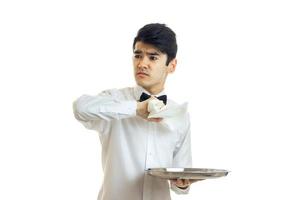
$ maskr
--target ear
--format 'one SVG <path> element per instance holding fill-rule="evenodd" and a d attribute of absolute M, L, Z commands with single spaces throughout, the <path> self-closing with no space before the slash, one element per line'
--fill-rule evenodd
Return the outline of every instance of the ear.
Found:
<path fill-rule="evenodd" d="M 167 72 L 168 70 L 168 73 L 173 73 L 175 71 L 177 63 L 177 59 L 175 57 L 174 59 L 170 61 L 167 67 L 168 68 Z"/>

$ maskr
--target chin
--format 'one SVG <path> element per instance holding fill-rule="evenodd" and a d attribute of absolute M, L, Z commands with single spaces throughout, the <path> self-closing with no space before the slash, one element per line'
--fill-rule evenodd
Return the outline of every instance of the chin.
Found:
<path fill-rule="evenodd" d="M 137 85 L 141 86 L 141 87 L 145 88 L 149 87 L 149 84 L 145 83 L 146 82 L 136 81 Z"/>

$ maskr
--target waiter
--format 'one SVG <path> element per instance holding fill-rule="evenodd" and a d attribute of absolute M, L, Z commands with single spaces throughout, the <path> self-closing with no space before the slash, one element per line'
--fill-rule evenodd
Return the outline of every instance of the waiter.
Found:
<path fill-rule="evenodd" d="M 76 100 L 73 104 L 75 118 L 87 128 L 98 132 L 100 138 L 102 149 L 102 164 L 104 176 L 102 186 L 98 196 L 98 200 L 170 200 L 170 188 L 178 194 L 186 194 L 189 190 L 192 180 L 166 180 L 152 177 L 144 173 L 147 168 L 177 167 L 192 167 L 191 149 L 190 120 L 188 114 L 182 115 L 180 122 L 175 125 L 175 129 L 169 129 L 161 123 L 162 118 L 156 118 L 148 119 L 148 113 L 147 107 L 149 100 L 157 98 L 163 101 L 166 105 L 175 106 L 179 105 L 167 97 L 164 88 L 167 76 L 175 71 L 177 62 L 176 58 L 177 48 L 176 35 L 170 28 L 163 24 L 154 23 L 146 25 L 139 30 L 133 42 L 133 59 L 134 75 L 137 85 L 133 87 L 106 90 L 95 96 L 87 95 L 83 95 Z"/>

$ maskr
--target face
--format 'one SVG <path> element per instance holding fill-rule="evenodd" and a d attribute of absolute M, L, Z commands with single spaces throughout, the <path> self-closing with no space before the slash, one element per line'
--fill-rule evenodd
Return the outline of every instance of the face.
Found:
<path fill-rule="evenodd" d="M 166 63 L 167 59 L 167 55 L 161 52 L 156 48 L 152 45 L 141 42 L 136 42 L 134 50 L 133 62 L 135 79 L 137 84 L 145 89 L 152 94 L 156 94 L 160 92 L 164 89 L 164 85 L 168 74 L 175 71 L 176 63 L 176 59 L 173 59 L 167 66 Z"/>

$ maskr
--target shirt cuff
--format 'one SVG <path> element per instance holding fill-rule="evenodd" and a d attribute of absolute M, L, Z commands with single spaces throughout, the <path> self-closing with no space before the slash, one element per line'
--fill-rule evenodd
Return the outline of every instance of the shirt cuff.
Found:
<path fill-rule="evenodd" d="M 136 101 L 124 101 L 122 107 L 124 108 L 124 112 L 126 112 L 123 114 L 127 114 L 131 116 L 135 116 L 136 115 L 137 103 Z"/>

